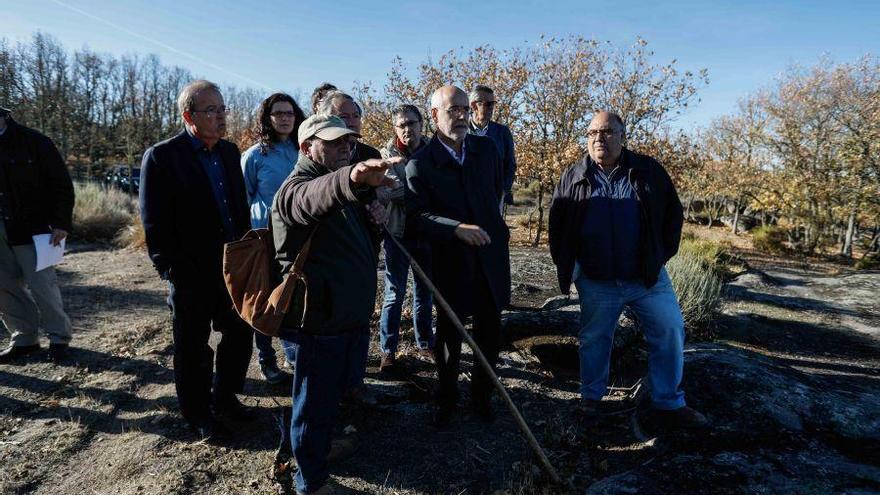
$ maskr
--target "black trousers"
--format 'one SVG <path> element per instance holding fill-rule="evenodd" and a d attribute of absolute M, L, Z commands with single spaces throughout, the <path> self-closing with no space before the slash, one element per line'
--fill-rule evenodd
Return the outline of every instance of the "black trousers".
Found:
<path fill-rule="evenodd" d="M 459 373 L 462 338 L 450 319 L 443 310 L 438 307 L 437 332 L 435 339 L 434 354 L 437 365 L 439 387 L 437 399 L 439 406 L 452 406 L 458 401 L 458 390 L 457 385 Z M 468 315 L 473 317 L 472 337 L 494 370 L 497 363 L 501 340 L 501 323 L 500 312 L 495 303 L 488 284 L 483 277 L 478 277 L 477 282 L 472 289 L 474 298 L 470 305 L 472 309 L 471 314 L 455 312 L 464 324 Z M 475 402 L 489 401 L 493 386 L 491 380 L 476 357 L 474 358 L 471 387 L 471 400 Z"/>
<path fill-rule="evenodd" d="M 184 418 L 192 424 L 197 424 L 210 417 L 210 402 L 227 399 L 242 391 L 252 352 L 253 329 L 242 320 L 233 309 L 231 300 L 225 287 L 177 279 L 171 284 L 168 302 L 172 315 L 174 351 L 173 358 L 175 383 L 180 409 Z M 216 350 L 216 373 L 214 373 L 214 351 L 208 344 L 212 328 L 222 334 Z"/>

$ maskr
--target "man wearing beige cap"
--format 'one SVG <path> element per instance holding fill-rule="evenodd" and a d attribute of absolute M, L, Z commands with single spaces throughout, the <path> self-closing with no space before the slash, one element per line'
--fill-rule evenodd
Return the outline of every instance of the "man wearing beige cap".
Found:
<path fill-rule="evenodd" d="M 281 325 L 285 351 L 295 364 L 290 435 L 292 449 L 298 468 L 296 477 L 297 494 L 328 493 L 328 455 L 339 402 L 352 370 L 365 366 L 358 343 L 368 332 L 376 296 L 380 211 L 369 205 L 376 205 L 374 187 L 391 183 L 385 176 L 386 169 L 401 159 L 374 159 L 349 166 L 350 152 L 349 139 L 361 137 L 347 126 L 343 120 L 335 116 L 315 115 L 305 120 L 298 131 L 300 154 L 294 171 L 281 186 L 274 199 L 271 216 L 277 259 L 283 272 L 287 271 L 311 235 L 310 247 L 303 270 L 308 281 L 306 311 L 300 322 L 292 316 Z"/>

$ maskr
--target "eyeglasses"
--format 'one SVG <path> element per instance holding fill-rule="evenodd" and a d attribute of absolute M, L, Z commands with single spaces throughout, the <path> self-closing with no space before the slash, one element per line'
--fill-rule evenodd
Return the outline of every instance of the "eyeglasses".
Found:
<path fill-rule="evenodd" d="M 269 113 L 271 116 L 277 118 L 284 118 L 282 117 L 290 118 L 294 118 L 296 114 L 295 113 L 294 111 L 277 111 Z"/>
<path fill-rule="evenodd" d="M 407 128 L 414 127 L 418 126 L 422 122 L 415 120 L 408 120 L 394 126 L 395 127 L 402 130 Z"/>
<path fill-rule="evenodd" d="M 191 113 L 205 113 L 208 118 L 212 118 L 220 115 L 225 116 L 229 114 L 229 109 L 223 105 L 218 108 L 213 107 L 209 107 L 204 110 L 190 110 Z"/>
<path fill-rule="evenodd" d="M 595 139 L 601 135 L 605 138 L 611 137 L 617 134 L 618 131 L 615 129 L 592 129 L 587 131 L 587 134 L 590 139 Z"/>
<path fill-rule="evenodd" d="M 465 106 L 452 106 L 445 110 L 446 114 L 452 116 L 459 115 L 466 116 L 470 115 L 471 111 L 469 107 Z"/>
<path fill-rule="evenodd" d="M 484 106 L 488 108 L 492 108 L 496 105 L 497 101 L 476 101 L 475 103 L 478 105 Z"/>

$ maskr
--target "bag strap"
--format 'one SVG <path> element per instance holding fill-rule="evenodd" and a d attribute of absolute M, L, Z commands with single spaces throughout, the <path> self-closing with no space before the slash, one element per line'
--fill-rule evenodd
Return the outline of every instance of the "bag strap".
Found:
<path fill-rule="evenodd" d="M 302 275 L 304 266 L 308 256 L 310 249 L 311 242 L 320 224 L 317 224 L 313 229 L 297 256 L 293 264 L 293 266 L 290 272 L 297 275 Z"/>

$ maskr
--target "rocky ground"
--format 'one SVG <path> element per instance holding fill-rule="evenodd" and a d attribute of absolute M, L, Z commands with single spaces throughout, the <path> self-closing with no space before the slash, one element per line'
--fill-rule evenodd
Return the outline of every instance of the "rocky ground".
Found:
<path fill-rule="evenodd" d="M 828 264 L 768 258 L 741 250 L 751 269 L 728 284 L 728 297 L 718 318 L 718 340 L 688 345 L 684 385 L 690 404 L 708 414 L 715 427 L 702 434 L 675 434 L 659 429 L 633 387 L 645 371 L 644 355 L 635 348 L 615 355 L 613 399 L 633 406 L 630 412 L 587 427 L 573 415 L 577 389 L 577 364 L 574 334 L 577 312 L 573 302 L 557 299 L 543 310 L 537 309 L 547 299 L 558 295 L 550 257 L 543 248 L 515 247 L 512 254 L 515 309 L 505 314 L 507 342 L 499 375 L 561 475 L 580 493 L 880 493 L 880 273 L 854 273 Z M 255 421 L 232 425 L 234 432 L 220 447 L 197 442 L 177 415 L 171 366 L 171 341 L 164 285 L 151 270 L 143 252 L 74 245 L 59 271 L 63 294 L 75 327 L 74 348 L 68 361 L 54 366 L 41 357 L 20 364 L 0 366 L 0 494 L 60 494 L 273 493 L 280 487 L 266 476 L 277 448 L 279 411 L 289 400 L 289 390 L 265 386 L 253 365 L 242 400 L 257 410 Z M 430 392 L 436 380 L 429 364 L 410 357 L 396 376 L 378 376 L 375 337 L 367 381 L 381 400 L 374 408 L 345 405 L 339 435 L 360 443 L 356 455 L 333 465 L 332 474 L 344 493 L 392 494 L 565 493 L 566 489 L 549 484 L 499 400 L 497 421 L 488 426 L 470 417 L 465 408 L 449 431 L 437 432 L 430 427 Z M 638 339 L 624 327 L 620 339 Z"/>

